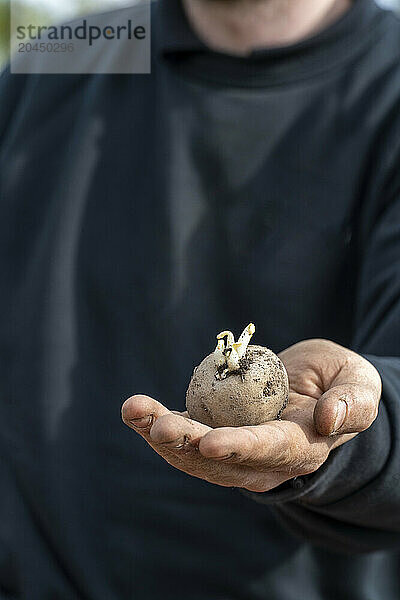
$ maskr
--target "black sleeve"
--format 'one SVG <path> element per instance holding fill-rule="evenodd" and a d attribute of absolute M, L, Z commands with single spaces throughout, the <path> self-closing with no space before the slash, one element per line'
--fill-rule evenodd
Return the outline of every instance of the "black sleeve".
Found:
<path fill-rule="evenodd" d="M 294 480 L 291 485 L 263 494 L 250 494 L 258 502 L 270 504 L 282 522 L 294 533 L 318 545 L 345 552 L 367 552 L 390 548 L 400 548 L 400 157 L 381 191 L 382 202 L 375 201 L 366 207 L 362 218 L 359 248 L 360 264 L 356 305 L 355 326 L 352 348 L 367 358 L 379 370 L 383 383 L 383 394 L 378 417 L 370 428 L 332 452 L 325 464 L 315 474 Z"/>

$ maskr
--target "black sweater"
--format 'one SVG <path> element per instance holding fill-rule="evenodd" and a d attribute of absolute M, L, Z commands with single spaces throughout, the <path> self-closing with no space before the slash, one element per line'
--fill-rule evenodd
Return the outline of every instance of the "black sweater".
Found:
<path fill-rule="evenodd" d="M 331 599 L 396 600 L 400 597 L 400 32 L 399 21 L 367 0 L 356 0 L 352 9 L 328 30 L 292 47 L 255 52 L 246 59 L 209 52 L 191 33 L 176 0 L 170 0 L 154 10 L 152 75 L 100 76 L 15 76 L 5 72 L 0 80 L 0 490 L 0 599 L 27 600 L 215 600 L 327 600 Z M 133 392 L 149 393 L 172 408 L 183 409 L 185 389 L 194 365 L 213 348 L 215 333 L 227 327 L 238 332 L 251 320 L 257 324 L 257 342 L 278 351 L 304 338 L 323 336 L 368 356 L 383 377 L 383 397 L 378 418 L 371 428 L 335 451 L 317 473 L 265 494 L 244 494 L 198 481 L 170 468 L 120 421 L 120 403 Z"/>

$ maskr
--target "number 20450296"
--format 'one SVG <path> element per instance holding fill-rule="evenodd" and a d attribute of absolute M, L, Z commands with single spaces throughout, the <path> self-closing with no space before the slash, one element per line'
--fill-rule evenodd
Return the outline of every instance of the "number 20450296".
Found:
<path fill-rule="evenodd" d="M 45 43 L 43 42 L 41 43 L 18 43 L 18 52 L 21 53 L 39 52 L 44 53 L 46 52 L 51 53 L 59 53 L 74 52 L 74 43 L 53 43 L 49 42 Z"/>

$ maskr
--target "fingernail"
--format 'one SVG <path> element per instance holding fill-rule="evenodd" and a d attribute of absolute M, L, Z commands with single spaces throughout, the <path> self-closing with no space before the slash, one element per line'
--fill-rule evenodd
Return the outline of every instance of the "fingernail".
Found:
<path fill-rule="evenodd" d="M 130 420 L 130 424 L 134 427 L 140 429 L 144 429 L 150 427 L 151 424 L 153 420 L 153 415 L 149 415 L 142 418 L 136 419 L 132 419 Z"/>
<path fill-rule="evenodd" d="M 180 436 L 182 437 L 177 438 L 174 440 L 163 442 L 157 442 L 160 443 L 164 446 L 169 447 L 172 449 L 181 449 L 185 444 L 187 440 L 186 436 L 184 437 Z"/>
<path fill-rule="evenodd" d="M 341 399 L 337 402 L 337 409 L 335 421 L 333 430 L 332 435 L 333 435 L 338 432 L 343 425 L 346 418 L 347 412 L 347 405 L 345 401 Z"/>
<path fill-rule="evenodd" d="M 227 461 L 236 457 L 236 453 L 234 452 L 231 453 L 223 456 L 216 457 L 212 460 Z"/>
<path fill-rule="evenodd" d="M 184 435 L 174 440 L 167 442 L 165 442 L 161 443 L 165 446 L 175 450 L 180 450 L 188 446 L 190 441 L 190 439 L 188 435 Z"/>

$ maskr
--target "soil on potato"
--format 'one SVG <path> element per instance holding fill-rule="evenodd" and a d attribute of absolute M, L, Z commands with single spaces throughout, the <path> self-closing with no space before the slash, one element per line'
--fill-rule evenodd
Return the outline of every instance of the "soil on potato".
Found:
<path fill-rule="evenodd" d="M 212 354 L 205 358 L 193 374 L 187 393 L 187 403 L 189 398 L 191 406 L 189 412 L 193 411 L 194 418 L 212 427 L 248 425 L 257 424 L 261 422 L 259 415 L 263 415 L 264 410 L 261 406 L 264 402 L 268 415 L 268 407 L 273 410 L 273 406 L 277 407 L 274 417 L 264 419 L 280 419 L 283 411 L 287 405 L 287 378 L 283 376 L 285 369 L 270 350 L 262 347 L 249 346 L 245 355 L 240 361 L 238 371 L 227 373 L 223 380 L 218 377 L 224 369 L 213 367 Z M 250 395 L 242 394 L 240 380 L 247 385 L 253 386 Z M 218 398 L 222 387 L 227 391 L 223 405 Z M 231 417 L 225 422 L 221 414 L 222 405 Z M 250 410 L 250 419 L 246 422 L 243 416 L 247 405 Z M 200 381 L 197 376 L 201 374 L 206 373 L 206 378 Z M 200 410 L 196 411 L 195 406 L 196 402 Z M 285 402 L 283 396 L 286 389 L 286 395 Z"/>

